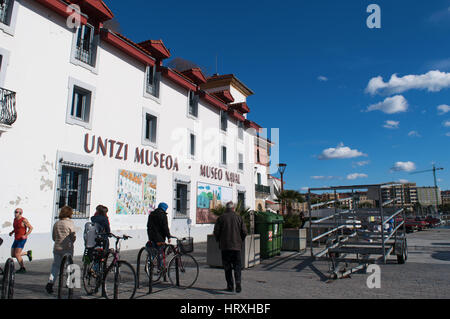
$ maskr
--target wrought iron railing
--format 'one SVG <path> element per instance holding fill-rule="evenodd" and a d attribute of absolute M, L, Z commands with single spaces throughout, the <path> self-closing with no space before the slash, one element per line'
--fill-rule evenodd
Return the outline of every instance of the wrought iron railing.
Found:
<path fill-rule="evenodd" d="M 270 194 L 270 186 L 258 185 L 257 183 L 255 186 L 255 191 L 257 192 L 266 194 Z"/>
<path fill-rule="evenodd" d="M 10 0 L 0 0 L 0 23 L 7 24 L 9 24 L 9 11 L 12 4 L 12 1 Z"/>
<path fill-rule="evenodd" d="M 0 88 L 0 124 L 12 125 L 16 120 L 17 119 L 16 102 L 16 93 L 2 88 Z"/>

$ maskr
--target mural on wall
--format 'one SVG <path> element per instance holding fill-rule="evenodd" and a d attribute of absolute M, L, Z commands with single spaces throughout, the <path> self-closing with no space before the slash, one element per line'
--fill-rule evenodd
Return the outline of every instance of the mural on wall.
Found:
<path fill-rule="evenodd" d="M 199 182 L 197 185 L 197 205 L 196 220 L 197 224 L 208 224 L 215 223 L 217 217 L 211 213 L 211 209 L 213 209 L 221 205 L 225 205 L 227 202 L 232 201 L 233 197 L 233 192 L 232 188 L 231 188 Z"/>
<path fill-rule="evenodd" d="M 156 197 L 157 177 L 153 175 L 132 172 L 125 170 L 119 170 L 117 197 L 116 214 L 121 215 L 147 215 L 156 208 Z"/>

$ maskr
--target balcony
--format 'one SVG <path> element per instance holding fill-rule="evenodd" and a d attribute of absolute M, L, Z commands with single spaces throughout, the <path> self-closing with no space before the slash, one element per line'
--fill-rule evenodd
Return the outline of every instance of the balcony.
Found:
<path fill-rule="evenodd" d="M 8 25 L 9 25 L 9 19 L 12 2 L 11 0 L 0 0 L 0 23 L 2 23 Z"/>
<path fill-rule="evenodd" d="M 266 194 L 270 194 L 271 193 L 270 188 L 270 186 L 258 185 L 257 183 L 255 186 L 255 191 L 258 193 Z"/>
<path fill-rule="evenodd" d="M 16 93 L 5 89 L 0 87 L 0 126 L 11 126 L 15 122 L 17 118 L 16 105 Z"/>

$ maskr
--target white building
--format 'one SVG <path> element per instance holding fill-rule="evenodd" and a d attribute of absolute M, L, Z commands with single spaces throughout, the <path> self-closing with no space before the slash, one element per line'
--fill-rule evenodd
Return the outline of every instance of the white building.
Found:
<path fill-rule="evenodd" d="M 439 188 L 431 187 L 417 187 L 417 193 L 418 201 L 421 205 L 425 207 L 432 206 L 441 205 L 442 201 L 441 192 Z"/>
<path fill-rule="evenodd" d="M 146 227 L 148 213 L 161 201 L 169 204 L 169 225 L 174 236 L 194 236 L 196 242 L 204 241 L 213 228 L 210 208 L 227 201 L 245 201 L 246 206 L 255 209 L 254 136 L 258 125 L 247 119 L 248 107 L 245 100 L 254 93 L 233 75 L 205 77 L 198 68 L 180 73 L 163 66 L 163 60 L 171 56 L 162 41 L 146 41 L 138 44 L 101 26 L 114 15 L 100 0 L 70 1 L 81 4 L 81 27 L 70 27 L 72 11 L 64 0 L 3 0 L 0 9 L 0 86 L 1 90 L 0 143 L 2 176 L 0 180 L 0 236 L 6 241 L 0 249 L 0 261 L 8 256 L 12 239 L 6 235 L 12 230 L 13 210 L 20 206 L 34 228 L 25 249 L 33 249 L 36 258 L 49 258 L 52 253 L 51 229 L 63 204 L 71 206 L 76 210 L 75 221 L 77 228 L 76 254 L 82 254 L 84 245 L 81 231 L 98 204 L 107 205 L 112 231 L 119 234 L 126 233 L 134 238 L 123 243 L 123 249 L 138 249 L 147 242 Z"/>

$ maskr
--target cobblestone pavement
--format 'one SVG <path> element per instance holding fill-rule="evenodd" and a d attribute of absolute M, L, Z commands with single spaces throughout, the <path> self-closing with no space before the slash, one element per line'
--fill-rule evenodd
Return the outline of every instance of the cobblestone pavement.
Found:
<path fill-rule="evenodd" d="M 256 299 L 273 298 L 278 299 L 301 298 L 450 298 L 450 229 L 434 229 L 408 235 L 409 251 L 409 261 L 404 265 L 397 264 L 395 257 L 386 265 L 381 265 L 381 289 L 369 289 L 366 284 L 368 275 L 363 273 L 354 274 L 349 278 L 333 281 L 327 279 L 328 262 L 311 262 L 307 254 L 288 252 L 283 252 L 281 256 L 268 260 L 264 260 L 262 264 L 243 272 L 243 290 L 241 294 L 223 292 L 225 285 L 223 269 L 211 268 L 206 265 L 206 244 L 196 244 L 194 255 L 200 265 L 200 274 L 197 282 L 193 288 L 186 290 L 176 289 L 167 284 L 159 284 L 154 286 L 154 292 L 150 295 L 146 294 L 147 287 L 139 289 L 135 297 L 139 299 L 159 299 L 163 298 L 188 299 L 212 298 L 217 299 L 237 298 L 244 299 L 249 298 Z M 15 299 L 33 299 L 56 298 L 46 294 L 44 289 L 50 270 L 51 260 L 41 260 L 26 264 L 28 273 L 16 275 L 15 294 Z M 137 251 L 122 252 L 122 258 L 136 266 Z M 88 298 L 82 289 L 76 289 L 74 298 Z M 80 257 L 76 257 L 75 263 L 81 264 Z M 146 282 L 143 278 L 142 283 L 145 287 Z"/>

